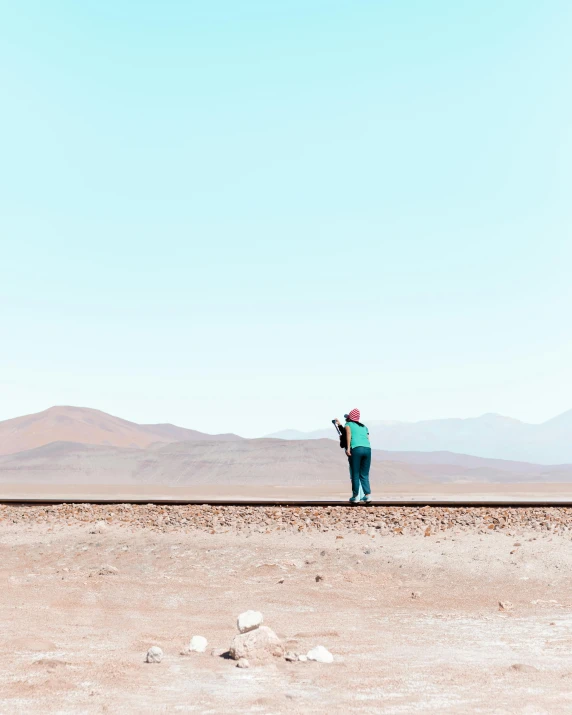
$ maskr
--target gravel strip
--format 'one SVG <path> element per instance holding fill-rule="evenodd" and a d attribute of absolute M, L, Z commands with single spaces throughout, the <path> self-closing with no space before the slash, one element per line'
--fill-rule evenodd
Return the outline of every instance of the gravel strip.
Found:
<path fill-rule="evenodd" d="M 446 532 L 460 533 L 469 531 L 478 533 L 531 531 L 572 535 L 572 508 L 564 507 L 525 508 L 489 507 L 414 507 L 359 506 L 353 508 L 332 506 L 314 507 L 239 506 L 128 504 L 105 505 L 84 504 L 36 505 L 0 505 L 0 524 L 45 524 L 51 527 L 93 525 L 100 531 L 112 526 L 133 529 L 145 529 L 157 532 L 185 532 L 200 531 L 209 533 L 246 532 L 252 531 L 266 533 L 277 531 L 355 533 L 373 535 L 390 535 L 415 534 L 432 536 Z"/>

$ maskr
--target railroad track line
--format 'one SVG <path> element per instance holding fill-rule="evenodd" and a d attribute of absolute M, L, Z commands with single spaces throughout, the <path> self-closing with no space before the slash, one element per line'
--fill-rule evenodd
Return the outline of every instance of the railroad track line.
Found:
<path fill-rule="evenodd" d="M 496 499 L 476 500 L 413 499 L 405 500 L 374 500 L 368 504 L 352 504 L 347 501 L 325 500 L 308 500 L 290 499 L 270 500 L 190 499 L 124 498 L 55 498 L 51 499 L 41 498 L 14 498 L 0 497 L 0 505 L 23 506 L 44 506 L 68 504 L 89 504 L 112 505 L 122 504 L 147 505 L 178 505 L 257 507 L 319 507 L 323 508 L 344 507 L 351 509 L 367 509 L 373 507 L 412 507 L 491 508 L 501 507 L 518 509 L 523 508 L 547 508 L 551 507 L 572 508 L 572 501 L 547 499 L 541 500 L 500 500 Z"/>

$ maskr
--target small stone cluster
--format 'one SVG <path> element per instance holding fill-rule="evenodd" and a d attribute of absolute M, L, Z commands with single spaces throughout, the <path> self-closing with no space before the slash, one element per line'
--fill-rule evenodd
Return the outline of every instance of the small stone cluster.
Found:
<path fill-rule="evenodd" d="M 247 668 L 252 663 L 261 663 L 274 657 L 282 657 L 284 653 L 283 645 L 275 632 L 268 627 L 263 625 L 263 615 L 256 611 L 247 611 L 239 616 L 237 620 L 237 627 L 240 633 L 234 637 L 229 650 L 230 657 L 238 662 L 238 667 Z"/>
<path fill-rule="evenodd" d="M 262 664 L 276 658 L 285 658 L 288 662 L 305 661 L 313 661 L 321 663 L 332 663 L 334 659 L 332 654 L 323 646 L 318 646 L 310 650 L 306 655 L 289 652 L 285 653 L 281 640 L 273 630 L 263 624 L 263 614 L 257 611 L 249 610 L 239 615 L 237 622 L 238 634 L 234 637 L 228 651 L 214 649 L 211 655 L 230 658 L 235 661 L 238 668 L 248 668 L 253 664 Z M 204 653 L 208 644 L 207 639 L 202 636 L 193 636 L 188 647 L 182 651 L 180 655 L 189 655 L 194 652 Z M 152 646 L 148 651 L 145 659 L 147 663 L 160 663 L 163 659 L 163 650 L 158 646 Z"/>
<path fill-rule="evenodd" d="M 124 504 L 109 505 L 85 504 L 35 505 L 0 505 L 0 524 L 46 524 L 50 528 L 65 526 L 89 525 L 91 533 L 103 533 L 110 525 L 133 529 L 144 529 L 159 533 L 176 532 L 188 533 L 198 531 L 209 533 L 333 532 L 337 534 L 350 533 L 373 535 L 396 535 L 407 534 L 431 536 L 447 531 L 487 533 L 499 531 L 513 534 L 523 530 L 572 536 L 572 507 L 447 507 L 419 506 L 391 507 L 387 506 L 355 507 L 331 506 L 326 503 L 322 506 L 255 506 Z"/>

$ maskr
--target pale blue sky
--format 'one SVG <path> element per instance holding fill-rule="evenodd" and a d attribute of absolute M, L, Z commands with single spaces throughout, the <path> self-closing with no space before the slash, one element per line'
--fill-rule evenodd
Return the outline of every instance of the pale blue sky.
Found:
<path fill-rule="evenodd" d="M 169 421 L 207 431 L 236 431 L 251 437 L 287 427 L 315 428 L 357 405 L 366 419 L 418 419 L 497 412 L 536 422 L 572 408 L 571 266 L 572 262 L 572 6 L 568 0 L 448 0 L 229 2 L 94 0 L 2 3 L 0 14 L 0 76 L 2 88 L 0 198 L 0 420 L 60 404 L 91 406 L 137 421 Z"/>

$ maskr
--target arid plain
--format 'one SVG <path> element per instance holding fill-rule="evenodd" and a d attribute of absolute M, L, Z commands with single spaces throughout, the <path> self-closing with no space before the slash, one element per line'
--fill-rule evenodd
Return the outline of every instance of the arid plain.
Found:
<path fill-rule="evenodd" d="M 0 696 L 3 713 L 151 713 L 162 712 L 343 713 L 568 713 L 572 705 L 572 548 L 572 510 L 566 507 L 335 507 L 100 504 L 22 505 L 5 503 L 0 506 L 0 600 L 3 657 L 0 661 Z M 0 426 L 0 486 L 3 498 L 196 499 L 346 499 L 349 487 L 345 461 L 335 441 L 244 440 L 232 435 L 212 436 L 163 425 L 139 426 L 82 408 L 57 408 Z M 376 497 L 429 502 L 436 499 L 568 499 L 570 466 L 551 467 L 447 453 L 376 453 L 372 473 Z M 333 655 L 333 663 L 304 662 L 273 656 L 240 669 L 228 655 L 239 613 L 257 609 L 279 638 L 282 650 L 301 656 L 320 644 Z M 205 653 L 184 652 L 195 634 L 209 640 Z M 146 652 L 155 645 L 164 651 L 161 663 L 145 663 Z"/>
<path fill-rule="evenodd" d="M 171 507 L 132 507 L 123 512 L 121 507 L 80 508 L 6 507 L 0 511 L 2 649 L 0 691 L 3 712 L 90 713 L 221 712 L 374 713 L 568 713 L 572 702 L 572 589 L 570 582 L 572 555 L 568 510 L 528 514 L 514 519 L 470 510 L 455 520 L 429 508 L 416 528 L 414 516 L 381 507 L 334 510 L 320 519 L 302 511 L 268 512 L 252 517 Z M 321 644 L 333 654 L 333 663 L 290 662 L 276 657 L 242 670 L 225 655 L 236 632 L 236 616 L 247 609 L 260 610 L 287 650 L 302 654 Z M 194 634 L 204 636 L 209 643 L 206 653 L 182 654 Z M 156 645 L 165 653 L 161 663 L 144 663 L 146 651 Z"/>

